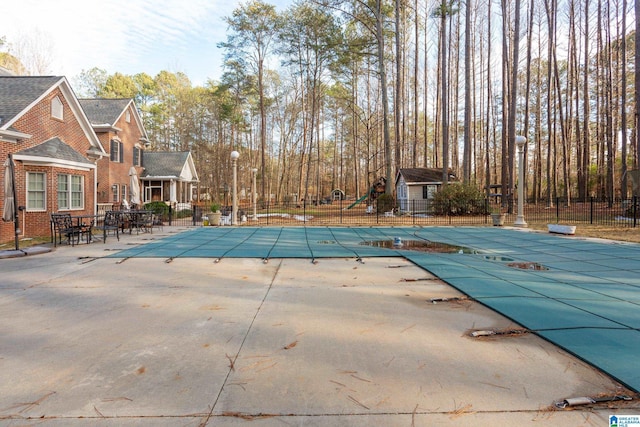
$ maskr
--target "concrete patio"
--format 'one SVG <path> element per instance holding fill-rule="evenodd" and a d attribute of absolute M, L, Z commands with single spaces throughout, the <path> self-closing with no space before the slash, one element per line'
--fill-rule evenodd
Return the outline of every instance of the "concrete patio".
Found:
<path fill-rule="evenodd" d="M 343 426 L 524 425 L 547 426 L 608 425 L 608 415 L 640 413 L 638 401 L 588 405 L 560 410 L 553 403 L 578 396 L 598 397 L 632 393 L 602 373 L 532 333 L 472 338 L 468 331 L 479 329 L 516 329 L 520 326 L 474 301 L 406 259 L 394 257 L 354 258 L 291 259 L 227 258 L 120 258 L 117 252 L 178 234 L 182 229 L 165 227 L 162 232 L 129 236 L 88 245 L 60 247 L 50 253 L 0 260 L 0 323 L 0 426 L 281 426 Z"/>

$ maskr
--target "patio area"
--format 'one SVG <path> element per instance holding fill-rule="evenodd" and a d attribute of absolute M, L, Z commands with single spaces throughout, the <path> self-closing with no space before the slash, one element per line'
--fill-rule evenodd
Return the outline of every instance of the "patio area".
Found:
<path fill-rule="evenodd" d="M 360 426 L 501 425 L 607 425 L 609 415 L 639 413 L 635 364 L 637 324 L 639 245 L 618 244 L 496 228 L 175 228 L 165 227 L 162 232 L 111 239 L 105 244 L 60 247 L 51 253 L 2 260 L 0 362 L 0 425 L 102 426 L 141 425 L 233 426 L 238 425 Z M 361 243 L 397 239 L 447 242 L 455 248 L 450 254 L 371 246 Z M 575 397 L 610 398 L 626 394 L 635 400 L 590 404 L 561 411 L 554 404 Z M 485 331 L 512 331 L 508 334 L 472 334 Z M 548 269 L 521 268 L 535 263 Z"/>

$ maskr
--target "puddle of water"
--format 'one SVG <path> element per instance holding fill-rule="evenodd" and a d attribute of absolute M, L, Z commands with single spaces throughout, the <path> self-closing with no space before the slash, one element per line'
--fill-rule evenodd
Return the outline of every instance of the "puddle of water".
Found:
<path fill-rule="evenodd" d="M 485 259 L 493 261 L 510 262 L 514 261 L 514 259 L 512 258 L 507 257 L 503 256 L 484 256 Z"/>
<path fill-rule="evenodd" d="M 479 252 L 471 248 L 443 243 L 424 240 L 402 240 L 398 238 L 390 240 L 365 241 L 360 244 L 364 245 L 392 249 L 401 249 L 418 251 L 436 253 L 452 253 L 475 254 L 479 253 Z"/>
<path fill-rule="evenodd" d="M 549 268 L 537 263 L 533 262 L 513 262 L 506 265 L 509 267 L 521 269 L 544 271 L 549 270 Z"/>

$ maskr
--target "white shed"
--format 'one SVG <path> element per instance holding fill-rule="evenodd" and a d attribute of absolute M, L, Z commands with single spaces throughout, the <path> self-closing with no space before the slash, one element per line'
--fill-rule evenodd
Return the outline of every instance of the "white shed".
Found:
<path fill-rule="evenodd" d="M 427 212 L 428 202 L 439 188 L 442 184 L 442 169 L 434 168 L 405 168 L 400 169 L 396 177 L 396 192 L 397 202 L 400 212 Z M 457 177 L 450 170 L 448 178 L 449 182 L 453 182 L 457 181 Z"/>

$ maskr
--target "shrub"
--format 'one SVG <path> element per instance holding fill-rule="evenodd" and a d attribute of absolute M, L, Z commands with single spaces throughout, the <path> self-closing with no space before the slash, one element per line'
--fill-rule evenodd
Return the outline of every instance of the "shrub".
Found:
<path fill-rule="evenodd" d="M 164 202 L 160 201 L 153 201 L 155 202 L 150 202 L 144 205 L 144 209 L 147 210 L 151 210 L 154 214 L 159 215 L 163 215 L 163 217 L 167 215 L 168 215 L 169 210 L 169 206 Z"/>
<path fill-rule="evenodd" d="M 190 209 L 183 209 L 185 210 L 179 211 L 176 214 L 176 218 L 180 219 L 181 218 L 189 218 L 193 216 L 193 211 Z"/>
<path fill-rule="evenodd" d="M 395 206 L 395 201 L 392 195 L 384 193 L 378 196 L 376 200 L 377 204 L 377 213 L 382 213 L 392 211 Z"/>
<path fill-rule="evenodd" d="M 435 193 L 432 204 L 435 214 L 440 215 L 449 215 L 453 216 L 460 215 L 485 215 L 487 212 L 484 193 L 475 186 L 466 184 L 449 184 L 442 187 Z"/>
<path fill-rule="evenodd" d="M 169 206 L 165 202 L 159 201 L 153 201 L 155 202 L 150 202 L 144 205 L 144 209 L 152 211 L 154 215 L 160 217 L 163 221 L 167 221 L 169 218 Z"/>

